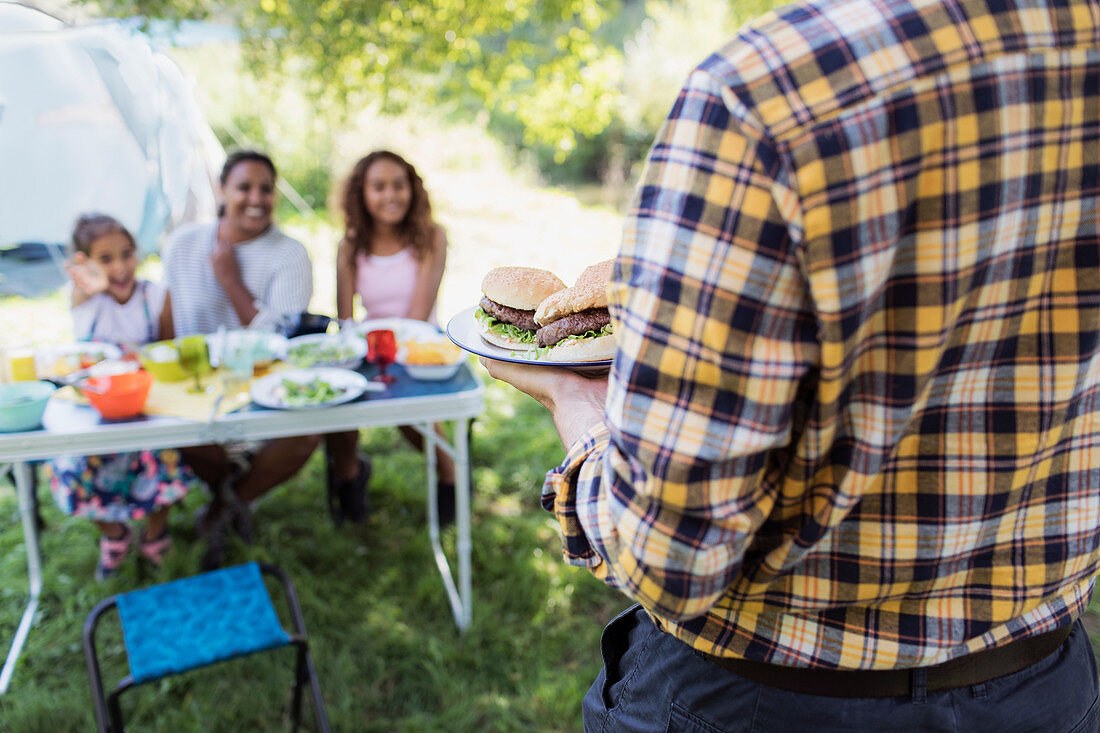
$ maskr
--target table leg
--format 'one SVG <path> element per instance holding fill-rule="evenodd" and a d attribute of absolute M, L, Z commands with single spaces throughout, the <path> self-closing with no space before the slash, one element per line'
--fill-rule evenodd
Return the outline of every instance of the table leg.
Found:
<path fill-rule="evenodd" d="M 458 622 L 459 628 L 464 631 L 472 621 L 471 555 L 470 520 L 471 474 L 469 466 L 469 432 L 470 420 L 455 420 L 454 435 L 456 454 L 455 458 L 456 504 L 457 549 L 459 577 L 459 593 L 461 600 L 461 616 Z"/>
<path fill-rule="evenodd" d="M 465 631 L 471 620 L 471 545 L 470 540 L 468 420 L 455 421 L 455 446 L 439 440 L 431 423 L 415 426 L 423 436 L 428 466 L 428 510 L 429 534 L 437 566 L 441 574 L 456 624 L 461 632 Z M 450 566 L 441 545 L 438 511 L 438 492 L 435 468 L 435 451 L 438 443 L 439 447 L 451 456 L 455 463 L 456 477 L 456 511 L 458 584 L 456 585 Z"/>
<path fill-rule="evenodd" d="M 427 504 L 430 536 L 434 547 L 438 545 L 440 528 L 438 510 L 438 479 L 436 471 L 437 459 L 436 454 L 437 438 L 434 427 L 430 422 L 417 427 L 424 441 L 423 446 L 426 460 L 427 482 Z"/>
<path fill-rule="evenodd" d="M 37 607 L 42 585 L 42 574 L 38 524 L 34 509 L 33 485 L 30 466 L 25 461 L 14 464 L 14 476 L 20 512 L 22 519 L 27 558 L 30 598 L 14 637 L 3 668 L 0 672 L 0 695 L 4 694 L 8 687 L 23 646 L 28 636 Z"/>

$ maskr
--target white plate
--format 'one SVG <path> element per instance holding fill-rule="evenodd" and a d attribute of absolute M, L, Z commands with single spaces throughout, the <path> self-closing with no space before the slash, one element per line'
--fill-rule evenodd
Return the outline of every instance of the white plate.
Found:
<path fill-rule="evenodd" d="M 333 366 L 351 368 L 359 365 L 363 360 L 367 352 L 367 346 L 365 340 L 352 334 L 345 333 L 341 334 L 313 334 L 301 336 L 287 340 L 286 361 L 299 368 L 303 368 L 315 366 Z M 334 346 L 341 343 L 346 344 L 349 353 L 354 354 L 346 359 L 329 361 L 320 360 L 311 364 L 299 365 L 295 363 L 293 356 L 295 349 L 304 345 L 319 344 L 327 346 Z"/>
<path fill-rule="evenodd" d="M 35 359 L 37 374 L 44 377 L 59 377 L 81 368 L 79 357 L 82 354 L 97 354 L 101 356 L 100 361 L 118 359 L 122 356 L 122 351 L 117 345 L 104 342 L 78 342 L 69 344 L 41 346 L 35 350 Z M 57 369 L 61 365 L 65 369 Z"/>
<path fill-rule="evenodd" d="M 453 362 L 442 364 L 411 364 L 407 362 L 408 348 L 403 346 L 398 351 L 395 362 L 402 366 L 412 378 L 421 381 L 444 381 L 453 377 L 469 356 L 461 350 Z M 439 334 L 440 342 L 450 348 L 446 338 L 443 334 Z"/>
<path fill-rule="evenodd" d="M 360 373 L 346 369 L 335 367 L 316 367 L 286 370 L 269 374 L 253 382 L 250 391 L 250 398 L 257 404 L 264 407 L 276 409 L 311 409 L 336 405 L 352 401 L 367 391 L 379 391 L 385 388 L 383 384 L 370 382 Z M 345 390 L 339 395 L 327 401 L 302 405 L 288 405 L 285 401 L 285 388 L 282 381 L 287 380 L 303 384 L 309 382 L 318 377 L 336 388 Z"/>
<path fill-rule="evenodd" d="M 356 323 L 349 327 L 356 333 L 363 336 L 371 330 L 388 329 L 393 330 L 395 334 L 395 340 L 399 343 L 415 339 L 423 339 L 430 340 L 440 338 L 441 332 L 436 326 L 424 321 L 413 319 L 397 317 L 388 318 L 371 319 Z"/>
<path fill-rule="evenodd" d="M 474 314 L 476 307 L 471 307 L 455 315 L 447 325 L 447 335 L 459 347 L 474 354 L 506 362 L 568 368 L 577 372 L 596 371 L 604 371 L 611 365 L 612 359 L 583 362 L 558 362 L 540 361 L 534 357 L 535 351 L 528 352 L 506 349 L 487 342 L 483 339 Z"/>

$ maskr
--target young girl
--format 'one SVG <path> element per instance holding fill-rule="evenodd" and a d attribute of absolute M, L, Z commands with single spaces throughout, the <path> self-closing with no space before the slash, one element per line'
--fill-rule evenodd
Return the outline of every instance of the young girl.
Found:
<path fill-rule="evenodd" d="M 435 323 L 434 309 L 445 266 L 447 242 L 445 232 L 432 218 L 429 198 L 420 177 L 413 166 L 394 152 L 382 150 L 370 153 L 357 162 L 344 185 L 341 203 L 345 219 L 345 233 L 337 252 L 337 317 L 342 321 L 353 317 L 355 295 L 359 298 L 368 318 L 403 317 Z M 365 490 L 371 471 L 368 457 L 357 457 L 358 432 L 351 431 L 328 436 L 330 505 L 335 491 L 344 518 L 361 521 L 367 513 Z M 444 520 L 454 517 L 454 465 L 448 455 L 438 451 L 440 515 Z M 402 431 L 414 445 L 420 445 L 420 433 L 403 426 Z"/>
<path fill-rule="evenodd" d="M 159 565 L 172 543 L 166 525 L 168 506 L 182 499 L 198 481 L 176 450 L 144 451 L 96 456 L 63 456 L 50 462 L 47 469 L 53 496 L 64 513 L 93 520 L 100 529 L 100 555 L 95 574 L 98 581 L 114 574 L 125 557 L 135 534 L 128 523 L 145 518 L 146 522 L 139 544 L 140 553 L 155 565 Z M 77 339 L 139 344 L 172 336 L 170 306 L 164 287 L 136 278 L 137 250 L 133 237 L 116 219 L 104 215 L 92 214 L 79 217 L 73 233 L 74 255 L 67 268 L 72 281 L 72 312 Z"/>

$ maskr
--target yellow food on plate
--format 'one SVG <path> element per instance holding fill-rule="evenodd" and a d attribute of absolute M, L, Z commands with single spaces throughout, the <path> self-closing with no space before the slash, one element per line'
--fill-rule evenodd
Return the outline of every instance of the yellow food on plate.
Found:
<path fill-rule="evenodd" d="M 90 366 L 103 360 L 105 354 L 94 352 L 81 353 L 77 352 L 62 355 L 53 362 L 52 369 L 52 376 L 61 377 L 67 376 L 72 373 L 80 369 Z"/>
<path fill-rule="evenodd" d="M 57 359 L 52 366 L 52 373 L 54 376 L 61 377 L 67 376 L 71 373 L 81 368 L 79 354 L 67 354 Z"/>
<path fill-rule="evenodd" d="M 405 363 L 417 365 L 450 365 L 459 359 L 462 353 L 460 349 L 449 341 L 425 341 L 409 340 L 404 345 L 406 350 Z"/>

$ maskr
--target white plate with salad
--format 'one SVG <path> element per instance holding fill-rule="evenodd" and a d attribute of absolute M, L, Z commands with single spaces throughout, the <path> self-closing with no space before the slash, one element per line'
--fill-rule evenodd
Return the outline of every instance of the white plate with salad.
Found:
<path fill-rule="evenodd" d="M 299 369 L 317 366 L 332 366 L 350 368 L 357 366 L 362 362 L 367 352 L 366 341 L 362 338 L 349 333 L 337 334 L 313 334 L 301 336 L 288 340 L 286 352 L 286 361 Z"/>
<path fill-rule="evenodd" d="M 279 371 L 265 376 L 253 382 L 250 392 L 251 400 L 261 406 L 274 409 L 309 409 L 337 405 L 352 401 L 367 391 L 384 389 L 384 385 L 370 382 L 362 375 L 352 370 L 335 367 L 316 367 Z"/>

